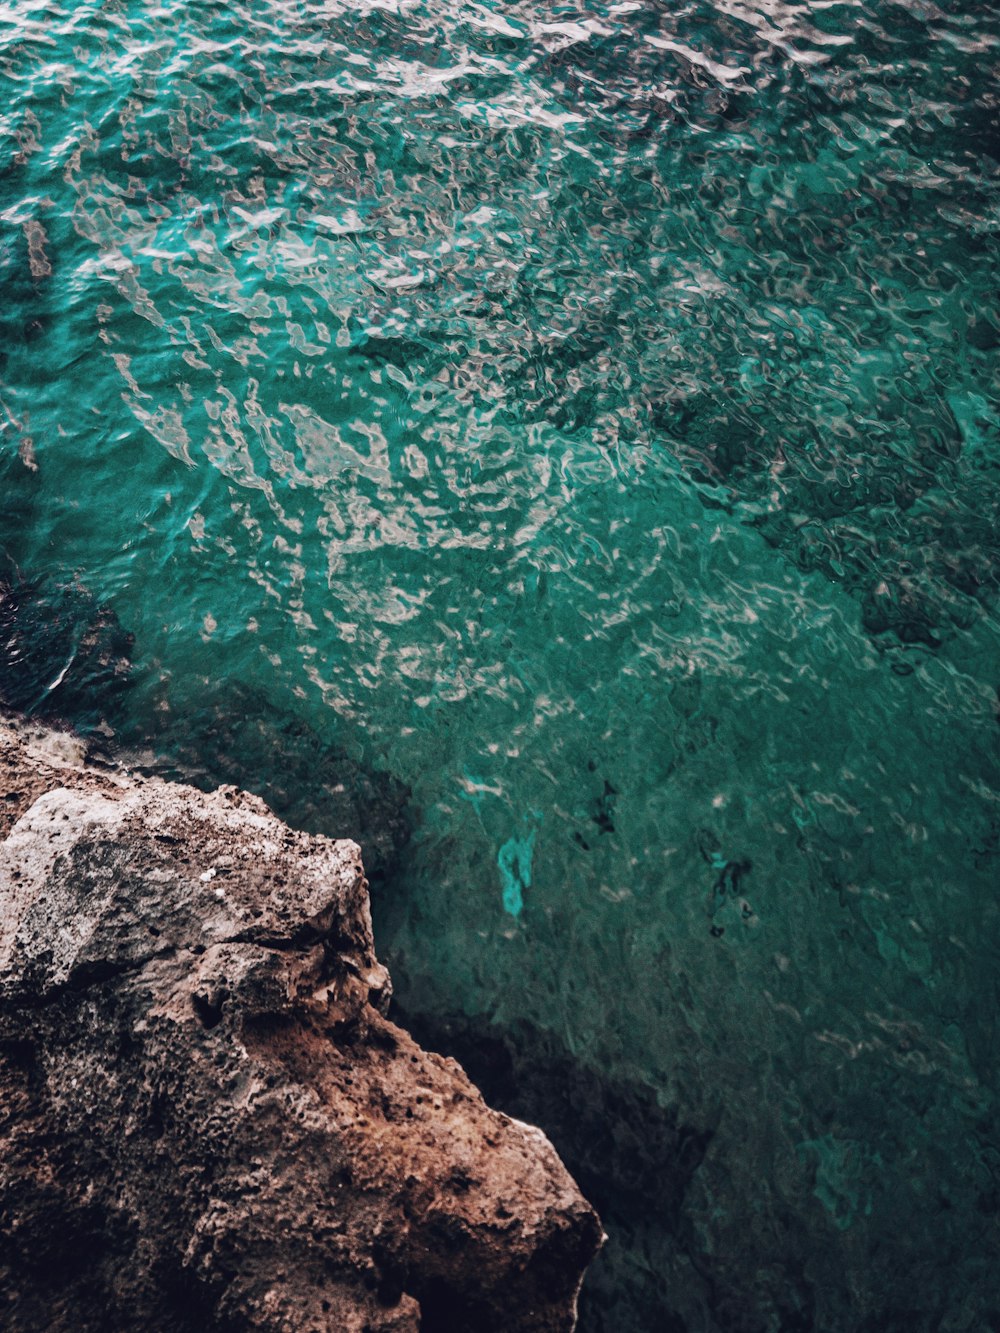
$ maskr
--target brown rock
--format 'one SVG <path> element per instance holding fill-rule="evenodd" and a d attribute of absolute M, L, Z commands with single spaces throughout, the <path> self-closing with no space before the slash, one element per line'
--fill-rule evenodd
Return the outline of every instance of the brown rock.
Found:
<path fill-rule="evenodd" d="M 87 764 L 80 743 L 60 733 L 0 720 L 0 1052 L 0 1326 L 15 1333 L 156 1329 L 159 1333 L 254 1329 L 285 1333 L 438 1330 L 570 1330 L 582 1272 L 601 1242 L 598 1222 L 541 1132 L 490 1110 L 456 1063 L 425 1052 L 385 1017 L 390 980 L 374 955 L 365 878 L 357 845 L 291 832 L 256 798 L 227 787 L 212 794 Z"/>

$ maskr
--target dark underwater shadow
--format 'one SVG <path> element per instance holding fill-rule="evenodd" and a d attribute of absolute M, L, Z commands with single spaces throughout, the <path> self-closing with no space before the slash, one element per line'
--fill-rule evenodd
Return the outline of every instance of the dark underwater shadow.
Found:
<path fill-rule="evenodd" d="M 16 455 L 0 455 L 0 705 L 17 712 L 64 722 L 83 732 L 107 731 L 122 715 L 131 673 L 131 658 L 134 640 L 110 607 L 99 602 L 89 590 L 69 577 L 65 581 L 36 576 L 22 567 L 19 556 L 24 532 L 32 520 L 38 483 L 37 473 Z"/>

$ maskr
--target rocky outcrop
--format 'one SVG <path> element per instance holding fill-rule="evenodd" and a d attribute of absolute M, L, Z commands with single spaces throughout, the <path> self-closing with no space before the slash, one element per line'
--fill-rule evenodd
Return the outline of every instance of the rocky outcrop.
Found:
<path fill-rule="evenodd" d="M 383 1330 L 569 1330 L 582 1271 L 600 1243 L 600 1226 L 541 1132 L 489 1109 L 455 1062 L 426 1053 L 385 1017 L 390 981 L 374 955 L 364 873 L 355 844 L 292 832 L 256 798 L 229 787 L 211 794 L 86 763 L 80 744 L 68 735 L 0 720 L 0 1058 L 0 1326 L 15 1333 L 252 1330 L 342 1333 Z"/>

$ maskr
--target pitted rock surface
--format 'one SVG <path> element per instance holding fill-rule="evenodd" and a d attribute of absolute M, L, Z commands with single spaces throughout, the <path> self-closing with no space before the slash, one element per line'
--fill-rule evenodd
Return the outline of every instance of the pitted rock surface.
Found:
<path fill-rule="evenodd" d="M 266 1330 L 283 1333 L 375 1333 L 382 1330 L 570 1330 L 583 1271 L 600 1243 L 600 1225 L 541 1132 L 490 1110 L 456 1063 L 425 1052 L 385 1017 L 391 984 L 374 953 L 366 883 L 357 845 L 291 831 L 258 799 L 229 787 L 209 794 L 91 763 L 73 737 L 10 719 L 0 722 L 0 1231 L 0 1326 L 15 1333 Z"/>

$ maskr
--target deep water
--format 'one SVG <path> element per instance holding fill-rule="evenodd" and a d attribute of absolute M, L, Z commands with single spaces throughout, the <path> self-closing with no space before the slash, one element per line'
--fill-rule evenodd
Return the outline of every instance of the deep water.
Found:
<path fill-rule="evenodd" d="M 377 938 L 405 1018 L 423 1039 L 460 1056 L 496 1103 L 543 1124 L 602 1213 L 610 1240 L 583 1289 L 585 1333 L 969 1333 L 999 1328 L 1000 674 L 1000 16 L 990 4 L 919 0 L 524 3 L 15 0 L 0 7 L 0 698 L 89 727 L 135 765 L 260 790 L 294 823 L 361 838 L 372 875 Z"/>

